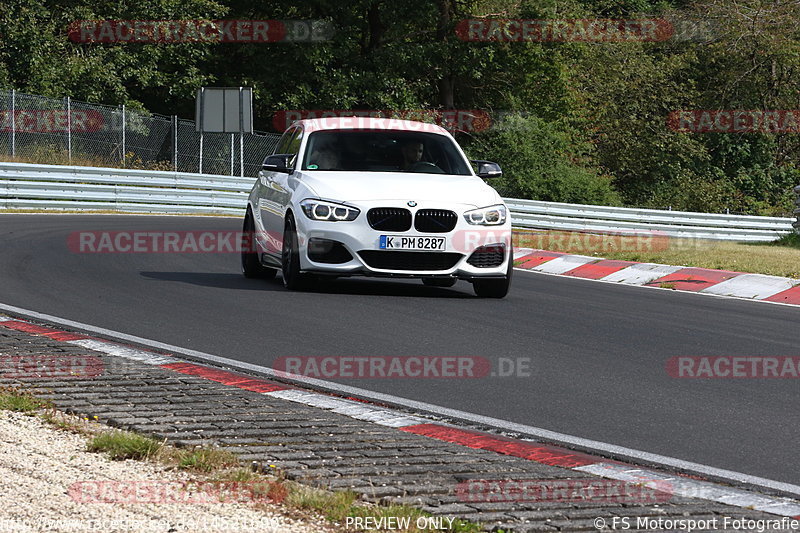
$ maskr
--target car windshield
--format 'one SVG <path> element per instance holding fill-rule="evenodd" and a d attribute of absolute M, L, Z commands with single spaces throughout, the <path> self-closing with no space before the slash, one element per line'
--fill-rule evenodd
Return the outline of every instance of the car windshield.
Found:
<path fill-rule="evenodd" d="M 303 161 L 303 170 L 354 171 L 381 172 L 394 171 L 459 175 L 471 175 L 470 168 L 452 141 L 448 137 L 433 133 L 395 131 L 390 130 L 348 131 L 337 130 L 313 132 L 309 137 Z"/>

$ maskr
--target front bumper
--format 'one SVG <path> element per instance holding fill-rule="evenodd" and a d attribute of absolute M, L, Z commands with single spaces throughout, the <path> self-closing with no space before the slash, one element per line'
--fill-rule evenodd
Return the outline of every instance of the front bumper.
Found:
<path fill-rule="evenodd" d="M 432 233 L 420 232 L 413 228 L 403 232 L 374 230 L 367 221 L 366 211 L 374 207 L 396 207 L 409 209 L 402 203 L 382 201 L 368 205 L 355 204 L 361 211 L 357 219 L 350 222 L 332 222 L 311 220 L 301 210 L 295 213 L 300 251 L 300 265 L 302 271 L 335 276 L 365 276 L 415 278 L 442 277 L 463 279 L 488 278 L 501 278 L 506 276 L 508 263 L 511 259 L 511 220 L 500 226 L 479 226 L 468 224 L 462 215 L 475 207 L 470 205 L 441 203 L 420 205 L 409 210 L 414 214 L 420 209 L 438 209 L 454 211 L 458 216 L 454 230 L 444 233 Z M 407 237 L 445 237 L 445 249 L 438 251 L 422 252 L 399 250 L 387 252 L 391 254 L 426 254 L 423 256 L 402 256 L 397 264 L 402 266 L 391 267 L 392 260 L 375 254 L 381 251 L 379 244 L 381 235 L 391 235 Z M 349 253 L 350 259 L 344 262 L 334 263 L 315 261 L 309 255 L 309 242 L 313 239 L 322 239 L 338 242 Z M 476 266 L 468 262 L 473 253 L 481 246 L 502 245 L 504 249 L 504 256 L 501 263 L 496 266 Z M 311 256 L 317 258 L 321 257 L 312 250 Z M 413 264 L 418 259 L 422 260 L 421 264 Z M 433 257 L 429 254 L 442 254 L 438 257 Z"/>

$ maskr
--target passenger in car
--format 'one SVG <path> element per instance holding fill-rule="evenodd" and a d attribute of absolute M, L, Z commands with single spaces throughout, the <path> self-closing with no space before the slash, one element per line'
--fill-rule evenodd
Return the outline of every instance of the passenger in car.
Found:
<path fill-rule="evenodd" d="M 326 149 L 318 153 L 316 160 L 319 170 L 338 170 L 340 166 L 340 162 L 339 155 L 332 149 Z"/>
<path fill-rule="evenodd" d="M 341 160 L 337 149 L 333 143 L 328 140 L 324 140 L 315 147 L 311 161 L 313 168 L 321 170 L 339 170 L 340 168 Z"/>

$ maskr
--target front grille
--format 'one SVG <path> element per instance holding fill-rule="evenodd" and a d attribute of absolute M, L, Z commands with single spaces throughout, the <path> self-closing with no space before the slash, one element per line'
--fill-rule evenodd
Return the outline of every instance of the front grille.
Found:
<path fill-rule="evenodd" d="M 393 251 L 365 250 L 357 253 L 367 265 L 372 268 L 390 270 L 419 271 L 433 271 L 448 270 L 455 266 L 463 256 L 459 253 L 447 252 L 415 252 Z"/>
<path fill-rule="evenodd" d="M 409 210 L 402 208 L 373 208 L 368 211 L 367 216 L 368 223 L 373 229 L 381 231 L 403 232 L 410 230 L 412 223 L 412 216 Z"/>
<path fill-rule="evenodd" d="M 501 244 L 494 244 L 492 245 L 482 246 L 476 249 L 467 260 L 467 263 L 478 268 L 487 268 L 500 266 L 503 262 L 505 254 L 505 245 Z"/>
<path fill-rule="evenodd" d="M 443 233 L 451 231 L 455 228 L 458 218 L 455 212 L 447 210 L 424 209 L 417 211 L 414 226 L 417 231 L 427 233 Z"/>
<path fill-rule="evenodd" d="M 308 245 L 308 256 L 310 260 L 318 263 L 339 264 L 345 263 L 353 259 L 352 255 L 348 251 L 343 244 L 337 241 L 319 238 L 310 238 Z"/>

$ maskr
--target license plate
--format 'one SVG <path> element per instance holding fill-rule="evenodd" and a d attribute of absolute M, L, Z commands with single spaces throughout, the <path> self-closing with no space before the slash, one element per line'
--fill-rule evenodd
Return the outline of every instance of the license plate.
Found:
<path fill-rule="evenodd" d="M 446 243 L 445 237 L 400 236 L 382 235 L 380 238 L 379 248 L 390 250 L 428 250 L 441 251 L 445 249 Z"/>

